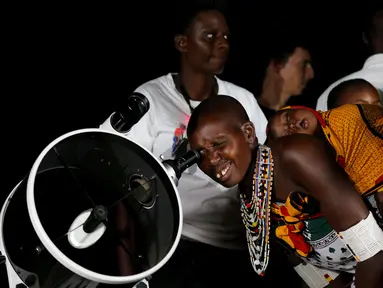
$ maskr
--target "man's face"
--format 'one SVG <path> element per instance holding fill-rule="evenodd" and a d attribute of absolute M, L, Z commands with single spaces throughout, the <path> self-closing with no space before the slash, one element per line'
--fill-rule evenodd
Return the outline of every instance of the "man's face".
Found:
<path fill-rule="evenodd" d="M 287 93 L 292 96 L 300 95 L 307 84 L 314 76 L 314 71 L 311 64 L 311 56 L 309 52 L 303 48 L 297 47 L 292 55 L 288 59 L 284 66 L 280 71 L 280 74 L 284 81 L 283 90 Z"/>
<path fill-rule="evenodd" d="M 229 44 L 228 40 L 229 28 L 223 15 L 216 11 L 208 11 L 199 13 L 189 28 L 189 31 L 187 35 L 182 36 L 182 45 L 176 45 L 177 49 L 183 53 L 189 65 L 198 71 L 211 74 L 219 74 L 223 72 L 229 51 Z"/>

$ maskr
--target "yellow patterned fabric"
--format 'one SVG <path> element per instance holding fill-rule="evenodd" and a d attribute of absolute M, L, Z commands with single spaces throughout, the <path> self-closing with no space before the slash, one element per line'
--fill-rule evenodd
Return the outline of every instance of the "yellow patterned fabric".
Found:
<path fill-rule="evenodd" d="M 271 210 L 273 214 L 272 218 L 273 218 L 275 230 L 275 235 L 286 243 L 301 256 L 306 257 L 312 251 L 312 247 L 305 239 L 302 233 L 304 226 L 304 219 L 313 219 L 322 216 L 314 210 L 319 210 L 313 203 L 313 198 L 299 192 L 291 192 L 284 203 L 280 203 L 274 202 L 271 207 Z"/>
<path fill-rule="evenodd" d="M 322 119 L 318 119 L 321 124 L 323 132 L 329 142 L 336 151 L 338 163 L 342 165 L 346 172 L 352 180 L 360 193 L 365 196 L 377 192 L 383 192 L 383 108 L 373 105 L 354 105 L 348 104 L 325 112 L 318 112 Z"/>

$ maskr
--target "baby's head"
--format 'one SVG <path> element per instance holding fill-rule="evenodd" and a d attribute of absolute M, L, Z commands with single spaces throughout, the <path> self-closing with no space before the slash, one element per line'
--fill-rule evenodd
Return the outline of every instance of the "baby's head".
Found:
<path fill-rule="evenodd" d="M 342 82 L 329 92 L 328 102 L 327 100 L 328 110 L 333 109 L 346 104 L 369 104 L 381 106 L 380 97 L 377 89 L 367 81 L 363 79 L 353 79 Z"/>
<path fill-rule="evenodd" d="M 283 109 L 278 111 L 271 117 L 267 126 L 267 134 L 268 140 L 272 140 L 279 137 L 296 134 L 317 135 L 320 131 L 320 125 L 317 118 L 316 114 L 317 112 L 312 109 L 306 107 L 300 106 L 287 107 Z"/>
<path fill-rule="evenodd" d="M 226 187 L 232 187 L 240 183 L 244 177 L 250 165 L 252 157 L 252 152 L 258 144 L 253 123 L 249 119 L 248 115 L 243 107 L 235 98 L 229 96 L 220 95 L 210 97 L 203 101 L 193 112 L 188 124 L 187 133 L 191 149 L 198 150 L 201 154 L 201 160 L 199 164 L 199 168 L 212 179 Z"/>

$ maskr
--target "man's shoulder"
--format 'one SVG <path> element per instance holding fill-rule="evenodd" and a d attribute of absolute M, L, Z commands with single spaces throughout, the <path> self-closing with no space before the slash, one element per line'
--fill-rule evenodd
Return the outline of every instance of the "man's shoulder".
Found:
<path fill-rule="evenodd" d="M 259 106 L 257 101 L 253 94 L 248 90 L 244 88 L 230 82 L 218 79 L 219 87 L 219 93 L 225 95 L 230 96 L 234 98 L 240 102 L 245 109 L 249 116 L 252 121 L 256 120 L 265 122 L 266 118 L 263 113 Z"/>
<path fill-rule="evenodd" d="M 365 76 L 369 74 L 364 73 L 364 71 L 363 70 L 359 70 L 354 72 L 353 72 L 339 79 L 331 84 L 326 90 L 326 91 L 330 92 L 334 87 L 345 81 L 359 78 L 363 79 L 368 80 L 368 77 Z"/>
<path fill-rule="evenodd" d="M 255 97 L 251 92 L 244 88 L 227 81 L 220 80 L 218 79 L 220 87 L 220 94 L 225 94 L 234 98 L 240 102 L 244 108 L 250 119 L 256 127 L 258 140 L 262 143 L 264 143 L 266 139 L 266 133 L 267 119 L 260 107 Z"/>
<path fill-rule="evenodd" d="M 231 82 L 219 79 L 220 78 L 217 78 L 220 86 L 221 86 L 226 94 L 229 94 L 229 96 L 235 96 L 239 98 L 254 98 L 254 96 L 250 91 L 243 87 L 237 85 Z"/>
<path fill-rule="evenodd" d="M 167 74 L 148 81 L 144 83 L 137 87 L 135 91 L 137 92 L 150 94 L 157 93 L 167 88 L 168 90 L 170 85 L 169 80 L 170 74 Z"/>

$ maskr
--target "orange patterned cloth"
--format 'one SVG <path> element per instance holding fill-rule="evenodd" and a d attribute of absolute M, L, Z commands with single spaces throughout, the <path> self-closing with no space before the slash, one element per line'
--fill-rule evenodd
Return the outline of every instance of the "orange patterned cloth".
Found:
<path fill-rule="evenodd" d="M 322 119 L 318 119 L 321 124 L 324 133 L 328 141 L 336 151 L 338 163 L 340 163 L 353 182 L 360 194 L 366 196 L 378 191 L 383 192 L 383 108 L 373 105 L 353 105 L 349 104 L 324 112 L 318 112 Z"/>

